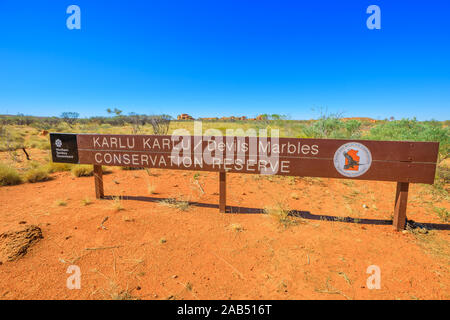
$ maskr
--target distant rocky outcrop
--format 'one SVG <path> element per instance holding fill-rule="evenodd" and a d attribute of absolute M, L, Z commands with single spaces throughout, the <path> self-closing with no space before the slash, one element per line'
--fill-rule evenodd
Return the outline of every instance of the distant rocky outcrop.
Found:
<path fill-rule="evenodd" d="M 177 120 L 194 120 L 194 118 L 188 114 L 181 114 L 177 116 Z"/>

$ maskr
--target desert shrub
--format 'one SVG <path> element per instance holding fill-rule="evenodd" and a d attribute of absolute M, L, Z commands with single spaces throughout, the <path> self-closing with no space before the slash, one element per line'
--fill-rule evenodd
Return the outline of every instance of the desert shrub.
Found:
<path fill-rule="evenodd" d="M 448 158 L 450 150 L 450 128 L 441 122 L 433 121 L 419 122 L 414 118 L 412 119 L 405 119 L 381 123 L 372 128 L 369 133 L 368 138 L 376 140 L 385 140 L 430 141 L 439 142 L 439 161 Z M 435 186 L 434 184 L 435 189 L 439 190 L 446 194 L 444 186 L 449 180 L 449 170 L 445 167 L 438 166 L 436 173 Z"/>
<path fill-rule="evenodd" d="M 55 129 L 57 129 L 54 131 L 59 132 L 68 132 L 72 131 L 72 129 L 67 123 L 63 122 L 59 122 L 56 127 Z"/>
<path fill-rule="evenodd" d="M 368 139 L 381 140 L 395 140 L 418 141 L 432 141 L 439 142 L 440 146 L 439 150 L 441 158 L 447 158 L 450 150 L 450 127 L 444 127 L 442 123 L 437 121 L 419 122 L 414 118 L 412 119 L 405 119 L 380 123 L 371 129 L 368 135 Z"/>
<path fill-rule="evenodd" d="M 0 151 L 11 151 L 24 147 L 24 137 L 22 136 L 20 131 L 15 129 L 11 127 L 2 126 L 1 128 L 0 126 Z"/>
<path fill-rule="evenodd" d="M 326 114 L 321 116 L 318 120 L 311 123 L 302 125 L 302 130 L 305 136 L 309 138 L 320 138 L 343 139 L 353 139 L 361 137 L 361 122 L 356 120 L 343 121 L 339 115 L 334 114 L 328 115 Z"/>
<path fill-rule="evenodd" d="M 44 138 L 43 138 L 35 135 L 31 136 L 25 144 L 25 147 L 30 148 L 35 148 L 43 150 L 47 150 L 50 149 L 50 142 L 48 138 Z"/>
<path fill-rule="evenodd" d="M 24 180 L 28 182 L 32 183 L 49 180 L 50 178 L 47 169 L 42 167 L 38 167 L 36 168 L 32 168 L 25 172 L 24 176 Z"/>
<path fill-rule="evenodd" d="M 20 176 L 18 172 L 13 168 L 9 166 L 0 163 L 0 186 L 12 185 L 16 185 L 21 183 L 22 181 Z"/>
<path fill-rule="evenodd" d="M 93 166 L 91 165 L 74 165 L 71 170 L 72 174 L 77 177 L 92 176 L 93 174 Z"/>

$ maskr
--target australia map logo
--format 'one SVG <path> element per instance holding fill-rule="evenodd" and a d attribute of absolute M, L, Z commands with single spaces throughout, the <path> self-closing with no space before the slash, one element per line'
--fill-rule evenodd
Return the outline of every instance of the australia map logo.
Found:
<path fill-rule="evenodd" d="M 338 149 L 335 153 L 333 161 L 334 161 L 334 165 L 337 171 L 344 176 L 349 177 L 357 177 L 362 175 L 369 170 L 372 161 L 372 157 L 370 152 L 367 147 L 360 143 L 355 142 L 351 142 L 345 144 L 338 148 Z"/>

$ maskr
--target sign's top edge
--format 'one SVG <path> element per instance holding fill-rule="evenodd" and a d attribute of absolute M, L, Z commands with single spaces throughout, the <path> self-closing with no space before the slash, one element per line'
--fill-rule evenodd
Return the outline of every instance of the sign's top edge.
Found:
<path fill-rule="evenodd" d="M 378 140 L 356 139 L 349 139 L 317 138 L 306 138 L 284 137 L 279 137 L 279 139 L 288 139 L 307 140 L 324 141 L 349 142 L 370 142 L 368 143 L 377 142 L 405 143 L 413 143 L 418 144 L 422 143 L 427 144 L 435 144 L 439 145 L 439 142 L 433 141 L 423 141 L 401 140 Z M 103 133 L 70 133 L 50 132 L 50 134 L 73 135 L 77 135 L 84 136 L 88 135 L 105 136 L 127 136 L 140 137 L 138 136 L 147 137 L 169 137 L 173 135 L 166 135 L 144 134 L 125 134 Z M 211 136 L 199 135 L 177 135 L 175 136 L 202 137 L 209 137 Z M 231 136 L 234 137 L 251 137 L 258 138 L 258 136 Z M 225 134 L 223 137 L 227 137 Z M 269 135 L 267 138 L 271 138 Z"/>

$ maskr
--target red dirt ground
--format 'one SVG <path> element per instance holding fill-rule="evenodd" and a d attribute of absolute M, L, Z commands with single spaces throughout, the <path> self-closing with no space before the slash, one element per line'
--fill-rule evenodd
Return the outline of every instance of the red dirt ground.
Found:
<path fill-rule="evenodd" d="M 442 230 L 433 229 L 427 234 L 394 231 L 391 225 L 379 225 L 371 223 L 392 218 L 395 183 L 321 179 L 269 177 L 229 174 L 227 180 L 228 205 L 234 206 L 233 213 L 218 213 L 218 173 L 201 173 L 198 179 L 205 193 L 194 182 L 194 172 L 159 170 L 151 170 L 151 177 L 144 171 L 126 171 L 115 169 L 104 177 L 106 196 L 135 196 L 121 201 L 124 210 L 117 211 L 112 200 L 95 200 L 93 177 L 75 178 L 68 173 L 55 173 L 51 181 L 0 188 L 0 232 L 18 227 L 20 221 L 39 226 L 45 238 L 32 247 L 24 257 L 14 262 L 3 261 L 0 267 L 0 299 L 100 299 L 123 298 L 162 299 L 450 299 L 449 244 L 450 234 L 433 210 L 433 206 L 449 208 L 449 203 L 434 201 L 426 186 L 412 184 L 408 206 L 408 218 L 417 222 L 438 224 Z M 296 225 L 285 228 L 269 215 L 250 212 L 272 205 L 281 199 L 292 209 L 306 212 Z M 70 290 L 66 288 L 67 269 L 73 263 L 81 268 L 81 290 Z M 369 274 L 365 272 L 370 264 L 381 267 L 381 290 L 368 290 L 366 283 Z M 158 200 L 172 197 L 183 198 L 193 202 L 186 211 L 161 205 Z M 321 216 L 359 218 L 355 223 L 329 221 Z M 230 228 L 231 224 L 239 224 L 243 229 L 240 233 Z M 156 194 L 149 194 L 148 184 L 155 186 Z M 81 203 L 87 197 L 93 202 L 88 205 Z M 104 223 L 105 229 L 99 227 L 105 217 L 110 217 Z M 62 206 L 56 203 L 63 199 L 68 205 Z"/>

